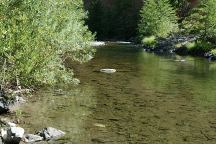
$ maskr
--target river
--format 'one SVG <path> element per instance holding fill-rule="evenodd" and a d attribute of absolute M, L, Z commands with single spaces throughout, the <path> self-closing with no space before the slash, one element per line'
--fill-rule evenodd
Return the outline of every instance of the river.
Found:
<path fill-rule="evenodd" d="M 19 116 L 22 121 L 20 125 L 25 128 L 28 132 L 34 132 L 44 127 L 51 126 L 62 130 L 67 133 L 65 137 L 53 143 L 62 144 L 62 143 L 75 144 L 97 144 L 101 143 L 108 144 L 216 144 L 216 63 L 207 60 L 203 58 L 188 57 L 183 57 L 176 55 L 158 55 L 146 52 L 142 49 L 128 44 L 112 44 L 97 48 L 97 52 L 94 59 L 87 63 L 82 65 L 71 65 L 75 70 L 76 76 L 81 82 L 79 86 L 68 86 L 65 91 L 54 91 L 52 87 L 48 90 L 40 90 L 35 97 L 29 98 L 31 100 L 21 108 L 22 110 Z M 113 74 L 108 74 L 97 72 L 102 68 L 113 68 L 118 70 Z M 184 58 L 187 61 L 176 61 Z"/>

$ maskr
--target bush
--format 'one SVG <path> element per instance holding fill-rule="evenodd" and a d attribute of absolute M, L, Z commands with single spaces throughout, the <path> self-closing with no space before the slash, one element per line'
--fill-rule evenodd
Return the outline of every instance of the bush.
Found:
<path fill-rule="evenodd" d="M 154 36 L 161 37 L 166 37 L 170 34 L 177 31 L 178 29 L 177 18 L 175 12 L 170 4 L 168 0 L 159 0 L 161 1 L 155 0 L 146 0 L 142 9 L 140 12 L 141 19 L 138 28 L 141 39 L 142 38 L 145 36 L 156 35 Z"/>
<path fill-rule="evenodd" d="M 213 54 L 211 55 L 216 56 L 216 49 L 212 49 L 210 52 L 210 54 Z"/>
<path fill-rule="evenodd" d="M 156 37 L 155 36 L 152 36 L 148 37 L 144 37 L 142 41 L 142 45 L 143 44 L 146 46 L 154 47 L 156 43 Z"/>
<path fill-rule="evenodd" d="M 196 43 L 194 42 L 189 42 L 185 45 L 188 50 L 192 49 L 196 47 Z"/>
<path fill-rule="evenodd" d="M 196 40 L 198 41 L 189 42 L 186 44 L 178 48 L 177 49 L 177 53 L 182 54 L 188 54 L 202 56 L 206 53 L 212 50 L 214 46 L 212 43 L 206 41 L 200 40 Z"/>
<path fill-rule="evenodd" d="M 63 63 L 65 57 L 70 57 L 75 61 L 83 62 L 88 60 L 89 55 L 93 55 L 93 51 L 89 45 L 89 41 L 93 39 L 92 35 L 84 24 L 84 19 L 87 17 L 83 10 L 83 4 L 81 0 L 72 1 L 52 0 L 43 1 L 41 0 L 34 1 L 30 0 L 1 0 L 0 5 L 0 33 L 1 39 L 0 44 L 1 48 L 0 50 L 1 60 L 0 60 L 3 71 L 1 78 L 1 84 L 7 86 L 20 85 L 24 86 L 35 85 L 49 84 L 51 85 L 60 82 L 69 82 L 73 81 L 73 72 L 65 67 Z"/>

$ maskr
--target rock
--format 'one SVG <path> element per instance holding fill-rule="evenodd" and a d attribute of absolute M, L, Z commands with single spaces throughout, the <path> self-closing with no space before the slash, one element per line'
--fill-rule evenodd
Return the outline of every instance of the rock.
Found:
<path fill-rule="evenodd" d="M 10 127 L 12 128 L 7 128 L 1 129 L 1 135 L 5 144 L 19 144 L 21 140 L 24 135 L 24 129 L 20 127 Z"/>
<path fill-rule="evenodd" d="M 186 60 L 182 59 L 180 60 L 174 60 L 177 62 L 186 62 Z"/>
<path fill-rule="evenodd" d="M 11 122 L 7 122 L 7 125 L 10 127 L 16 127 L 16 124 Z"/>
<path fill-rule="evenodd" d="M 54 140 L 59 138 L 65 135 L 65 132 L 62 131 L 51 127 L 47 127 L 49 128 L 45 128 L 38 132 L 37 134 L 44 138 L 44 140 L 49 140 L 47 141 L 51 140 Z"/>
<path fill-rule="evenodd" d="M 111 74 L 112 73 L 114 73 L 118 70 L 114 69 L 101 69 L 100 72 Z"/>
<path fill-rule="evenodd" d="M 16 137 L 21 138 L 24 136 L 24 132 L 25 132 L 23 128 L 19 127 L 11 127 L 10 129 L 12 134 Z"/>
<path fill-rule="evenodd" d="M 23 97 L 17 96 L 15 96 L 15 97 L 14 102 L 18 104 L 22 104 L 26 102 L 25 98 L 24 100 Z"/>
<path fill-rule="evenodd" d="M 44 140 L 43 139 L 43 137 L 39 136 L 40 135 L 26 134 L 24 137 L 24 142 L 28 143 L 32 143 L 40 141 Z"/>
<path fill-rule="evenodd" d="M 107 127 L 103 124 L 95 123 L 94 126 L 103 128 Z"/>
<path fill-rule="evenodd" d="M 11 122 L 6 118 L 1 118 L 0 121 L 2 127 L 16 127 L 16 124 Z"/>
<path fill-rule="evenodd" d="M 0 114 L 7 113 L 9 110 L 9 105 L 6 99 L 2 97 L 0 97 Z"/>

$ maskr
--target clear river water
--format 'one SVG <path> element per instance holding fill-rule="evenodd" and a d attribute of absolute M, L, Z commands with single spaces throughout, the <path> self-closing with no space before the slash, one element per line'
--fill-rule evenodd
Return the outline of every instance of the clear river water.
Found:
<path fill-rule="evenodd" d="M 79 86 L 67 86 L 66 90 L 59 91 L 54 88 L 47 90 L 40 90 L 35 97 L 29 98 L 28 103 L 22 106 L 21 121 L 21 126 L 25 128 L 28 132 L 34 132 L 44 127 L 51 126 L 67 132 L 66 136 L 52 143 L 61 144 L 124 144 L 216 144 L 216 64 L 203 58 L 189 57 L 184 57 L 176 55 L 158 55 L 146 52 L 141 48 L 127 44 L 113 44 L 97 48 L 97 52 L 94 59 L 82 65 L 71 63 L 67 64 L 74 69 L 76 76 L 81 82 Z M 117 69 L 117 73 L 109 74 L 97 72 L 102 68 L 112 68 Z M 186 61 L 179 62 L 184 58 Z"/>

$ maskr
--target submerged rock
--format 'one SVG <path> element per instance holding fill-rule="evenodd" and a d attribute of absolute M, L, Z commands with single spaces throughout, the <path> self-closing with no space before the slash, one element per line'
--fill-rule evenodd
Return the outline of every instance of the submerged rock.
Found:
<path fill-rule="evenodd" d="M 186 62 L 186 60 L 182 59 L 180 60 L 174 60 L 177 62 Z"/>
<path fill-rule="evenodd" d="M 6 118 L 1 118 L 0 121 L 2 127 L 16 127 L 16 124 L 11 122 Z"/>
<path fill-rule="evenodd" d="M 118 70 L 114 69 L 101 69 L 100 72 L 111 74 L 112 73 L 114 73 Z"/>
<path fill-rule="evenodd" d="M 38 135 L 30 134 L 26 134 L 24 137 L 24 142 L 28 143 L 32 143 L 40 141 L 44 140 L 42 139 L 44 138 Z"/>
<path fill-rule="evenodd" d="M 65 135 L 65 132 L 62 131 L 51 127 L 47 127 L 49 128 L 45 128 L 38 132 L 37 134 L 42 137 L 45 138 L 43 139 L 49 141 L 50 140 L 54 140 L 59 138 Z"/>
<path fill-rule="evenodd" d="M 18 104 L 22 104 L 26 102 L 26 101 L 23 97 L 17 96 L 15 96 L 14 103 Z"/>

